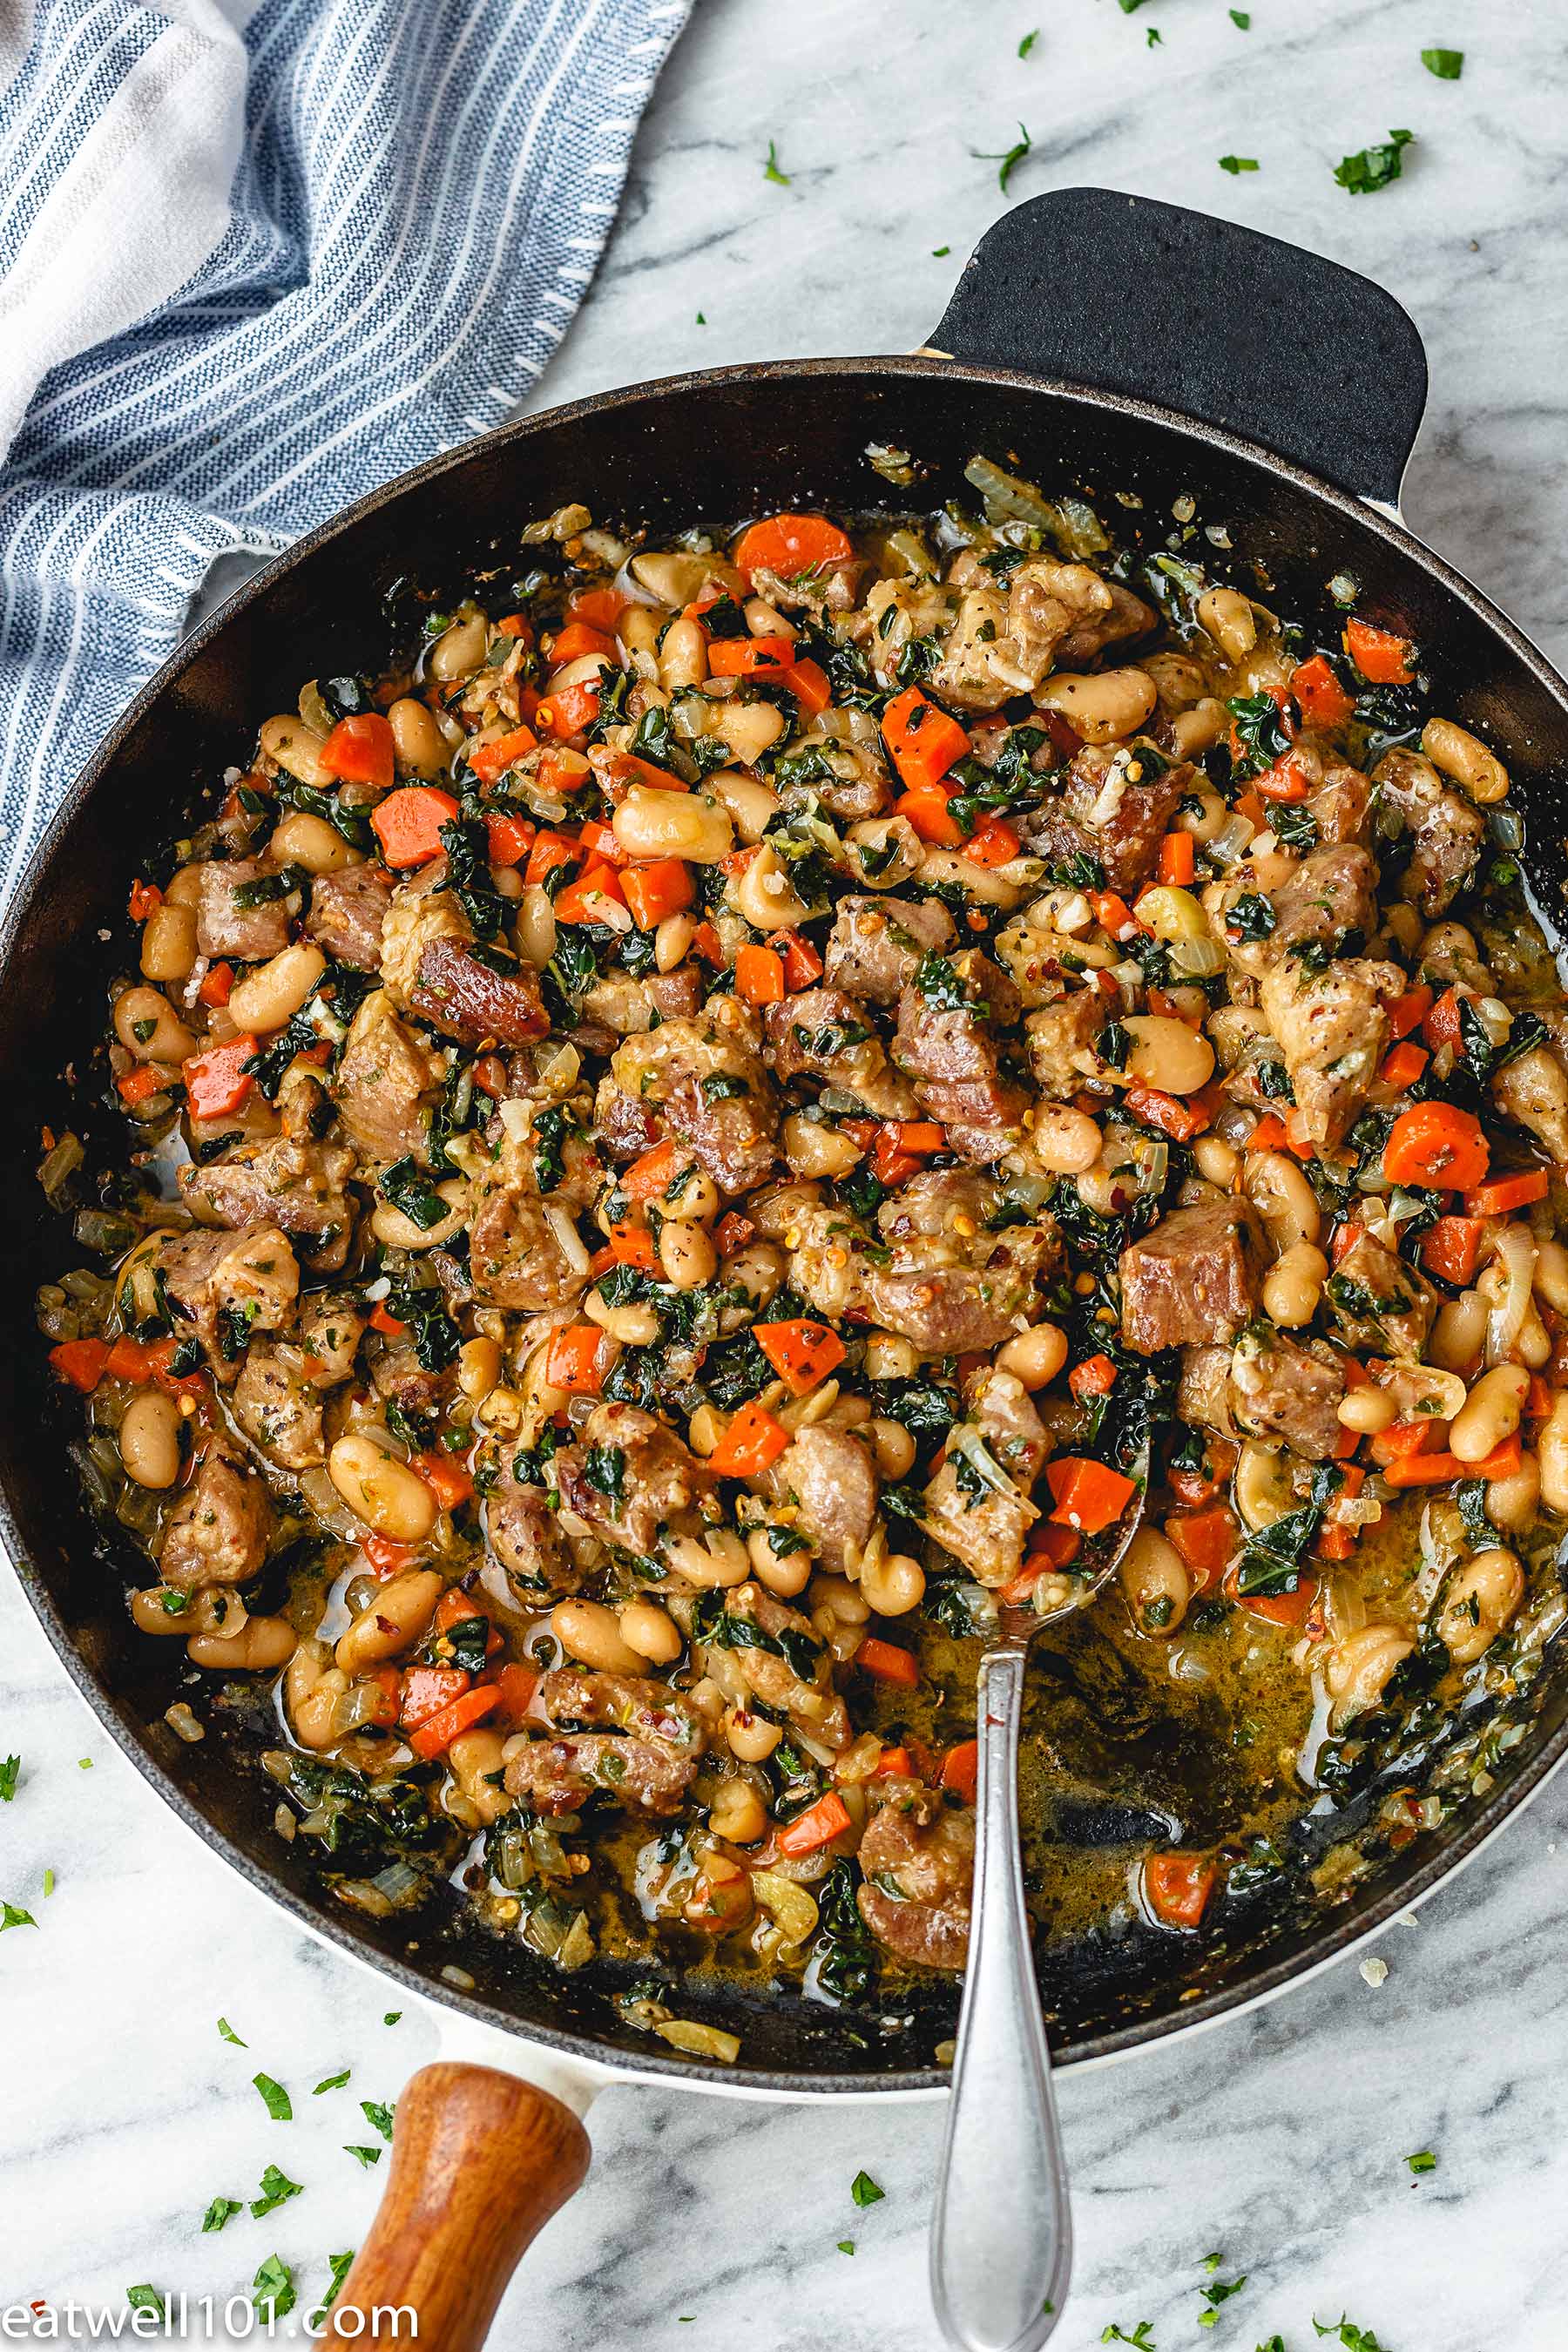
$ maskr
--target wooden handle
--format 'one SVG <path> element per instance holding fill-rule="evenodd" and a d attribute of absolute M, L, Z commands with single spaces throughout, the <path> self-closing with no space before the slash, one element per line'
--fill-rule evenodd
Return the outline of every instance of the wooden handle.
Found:
<path fill-rule="evenodd" d="M 376 2218 L 333 2306 L 329 2339 L 408 2352 L 416 2344 L 435 2352 L 481 2352 L 493 2315 L 519 2259 L 542 2226 L 577 2189 L 588 2170 L 591 2146 L 581 2124 L 563 2103 L 529 2083 L 490 2068 L 440 2062 L 416 2073 L 397 2103 L 388 2179 Z"/>

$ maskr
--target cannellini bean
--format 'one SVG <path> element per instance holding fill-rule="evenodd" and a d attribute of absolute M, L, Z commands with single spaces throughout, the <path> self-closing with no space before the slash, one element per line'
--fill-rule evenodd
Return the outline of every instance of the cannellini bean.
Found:
<path fill-rule="evenodd" d="M 1214 1073 L 1215 1051 L 1204 1034 L 1179 1019 L 1161 1014 L 1127 1015 L 1124 1025 L 1131 1040 L 1126 1066 L 1130 1075 L 1144 1085 L 1168 1094 L 1184 1096 L 1203 1088 Z"/>
<path fill-rule="evenodd" d="M 784 1119 L 782 1136 L 784 1155 L 793 1174 L 810 1181 L 836 1178 L 847 1172 L 863 1156 L 863 1149 L 852 1137 L 822 1119 L 812 1119 L 799 1113 L 789 1113 Z"/>
<path fill-rule="evenodd" d="M 784 730 L 784 716 L 773 704 L 763 701 L 746 702 L 732 698 L 721 707 L 716 729 L 736 761 L 742 766 L 750 766 L 778 740 Z"/>
<path fill-rule="evenodd" d="M 1458 1300 L 1445 1302 L 1439 1309 L 1427 1342 L 1426 1353 L 1433 1363 L 1449 1371 L 1465 1372 L 1479 1360 L 1484 1348 L 1488 1321 L 1488 1301 L 1477 1289 L 1464 1292 Z"/>
<path fill-rule="evenodd" d="M 868 1553 L 861 1567 L 860 1591 L 869 1608 L 884 1617 L 906 1614 L 919 1605 L 926 1590 L 926 1574 L 919 1562 L 910 1556 L 899 1553 L 883 1553 L 879 1549 Z"/>
<path fill-rule="evenodd" d="M 682 551 L 648 551 L 632 557 L 629 567 L 632 576 L 663 604 L 677 608 L 695 600 L 710 577 L 730 577 L 734 586 L 739 586 L 739 576 L 731 568 L 708 556 Z"/>
<path fill-rule="evenodd" d="M 681 1633 L 666 1611 L 652 1601 L 638 1600 L 627 1603 L 619 1613 L 619 1631 L 623 1639 L 639 1658 L 659 1664 L 671 1664 L 680 1655 L 685 1643 Z"/>
<path fill-rule="evenodd" d="M 1036 1107 L 1028 1127 L 1031 1150 L 1041 1167 L 1053 1173 L 1077 1175 L 1094 1164 L 1100 1156 L 1102 1140 L 1100 1126 L 1090 1115 L 1064 1105 L 1043 1101 Z"/>
<path fill-rule="evenodd" d="M 237 1633 L 227 1636 L 213 1633 L 196 1633 L 186 1643 L 186 1652 L 193 1664 L 202 1668 L 226 1672 L 253 1672 L 275 1670 L 292 1657 L 299 1639 L 294 1629 L 285 1619 L 274 1616 L 250 1616 Z"/>
<path fill-rule="evenodd" d="M 302 1007 L 326 970 L 326 958 L 319 948 L 303 941 L 292 944 L 248 973 L 232 988 L 227 1009 L 237 1031 L 252 1031 L 262 1034 L 279 1030 Z"/>
<path fill-rule="evenodd" d="M 1310 1185 L 1299 1165 L 1279 1152 L 1267 1151 L 1247 1155 L 1242 1166 L 1243 1191 L 1258 1209 L 1278 1248 L 1283 1252 L 1303 1242 L 1317 1242 L 1322 1216 Z"/>
<path fill-rule="evenodd" d="M 893 890 L 921 870 L 925 846 L 907 817 L 895 816 L 862 820 L 850 826 L 845 841 L 855 862 L 858 880 L 863 887 L 876 891 Z"/>
<path fill-rule="evenodd" d="M 1420 742 L 1426 756 L 1440 772 L 1459 784 L 1469 798 L 1483 806 L 1503 801 L 1510 790 L 1509 771 L 1485 743 L 1452 720 L 1434 717 L 1426 723 Z"/>
<path fill-rule="evenodd" d="M 775 1551 L 765 1527 L 752 1529 L 746 1542 L 750 1571 L 771 1591 L 781 1598 L 793 1599 L 804 1590 L 811 1577 L 813 1563 L 811 1551 L 804 1547 L 792 1550 Z"/>
<path fill-rule="evenodd" d="M 665 632 L 659 650 L 659 682 L 670 693 L 701 685 L 708 676 L 707 637 L 699 622 L 681 616 L 672 621 Z"/>
<path fill-rule="evenodd" d="M 720 1783 L 710 1810 L 710 1827 L 714 1834 L 731 1843 L 752 1844 L 763 1837 L 767 1825 L 767 1813 L 761 1799 L 747 1780 L 737 1776 L 727 1778 Z"/>
<path fill-rule="evenodd" d="M 1483 1373 L 1470 1389 L 1466 1403 L 1451 1424 L 1448 1448 L 1460 1462 L 1472 1463 L 1483 1460 L 1517 1430 L 1530 1390 L 1530 1373 L 1523 1366 L 1504 1362 Z"/>
<path fill-rule="evenodd" d="M 325 739 L 306 725 L 296 713 L 282 713 L 269 719 L 260 728 L 258 740 L 260 751 L 298 781 L 317 789 L 329 788 L 337 781 L 324 759 Z"/>
<path fill-rule="evenodd" d="M 778 1290 L 784 1279 L 784 1263 L 783 1251 L 771 1241 L 752 1241 L 725 1261 L 726 1284 L 744 1291 L 748 1299 L 759 1306 L 765 1306 Z"/>
<path fill-rule="evenodd" d="M 1385 1391 L 1370 1384 L 1351 1391 L 1342 1399 L 1335 1412 L 1342 1425 L 1361 1433 L 1375 1434 L 1390 1427 L 1398 1416 L 1398 1407 L 1394 1398 Z"/>
<path fill-rule="evenodd" d="M 1132 1537 L 1120 1564 L 1119 1577 L 1137 1626 L 1141 1632 L 1162 1634 L 1173 1633 L 1184 1619 L 1191 1596 L 1191 1579 L 1176 1548 L 1154 1528 L 1142 1528 Z"/>
<path fill-rule="evenodd" d="M 494 1823 L 510 1808 L 512 1801 L 504 1788 L 497 1785 L 494 1777 L 503 1770 L 505 1740 L 500 1733 L 483 1724 L 458 1736 L 447 1749 L 447 1759 L 462 1796 L 481 1824 Z"/>
<path fill-rule="evenodd" d="M 434 1188 L 437 1196 L 447 1204 L 447 1213 L 435 1224 L 425 1228 L 389 1202 L 378 1201 L 371 1215 L 371 1231 L 384 1245 L 416 1252 L 436 1247 L 452 1238 L 462 1227 L 468 1213 L 468 1185 L 463 1179 L 447 1179 Z"/>
<path fill-rule="evenodd" d="M 1194 1161 L 1198 1172 L 1208 1181 L 1226 1190 L 1230 1190 L 1241 1166 L 1240 1156 L 1233 1146 L 1222 1138 L 1207 1133 L 1196 1139 L 1192 1147 Z"/>
<path fill-rule="evenodd" d="M 464 1342 L 458 1349 L 457 1363 L 457 1381 L 461 1393 L 474 1402 L 481 1402 L 490 1394 L 500 1379 L 503 1361 L 501 1349 L 495 1340 L 484 1336 L 476 1336 Z"/>
<path fill-rule="evenodd" d="M 1155 683 L 1142 668 L 1129 667 L 1086 675 L 1060 671 L 1047 677 L 1035 698 L 1039 704 L 1062 715 L 1087 742 L 1100 743 L 1119 740 L 1132 735 L 1152 716 L 1158 699 Z"/>
<path fill-rule="evenodd" d="M 334 1659 L 337 1666 L 351 1676 L 364 1672 L 412 1645 L 427 1630 L 442 1590 L 442 1578 L 432 1570 L 414 1570 L 397 1575 L 377 1589 L 373 1600 L 355 1617 L 335 1645 Z"/>
<path fill-rule="evenodd" d="M 180 1020 L 161 991 L 151 986 L 133 986 L 125 990 L 114 1003 L 113 1022 L 116 1036 L 138 1062 L 180 1063 L 195 1053 L 198 1043 L 193 1032 Z"/>
<path fill-rule="evenodd" d="M 664 917 L 655 930 L 655 963 L 659 973 L 667 973 L 676 969 L 684 961 L 691 947 L 696 929 L 695 919 L 689 914 L 678 913 Z M 553 929 L 551 947 L 553 953 Z"/>
<path fill-rule="evenodd" d="M 320 815 L 298 811 L 286 814 L 275 827 L 268 845 L 269 855 L 280 865 L 296 865 L 313 876 L 330 874 L 363 861 L 363 855 L 334 826 Z"/>
<path fill-rule="evenodd" d="M 193 908 L 167 898 L 153 911 L 142 927 L 139 964 L 143 978 L 161 984 L 187 979 L 196 961 L 196 919 Z"/>
<path fill-rule="evenodd" d="M 367 1433 L 360 1433 L 340 1437 L 330 1451 L 327 1466 L 331 1482 L 353 1513 L 376 1532 L 398 1541 L 418 1543 L 430 1534 L 438 1515 L 437 1498 L 429 1486 L 406 1464 L 384 1451 Z"/>
<path fill-rule="evenodd" d="M 905 1476 L 914 1463 L 917 1448 L 913 1436 L 900 1423 L 888 1416 L 879 1415 L 869 1419 L 865 1425 L 865 1433 L 869 1440 L 879 1469 L 884 1477 L 896 1481 Z"/>
<path fill-rule="evenodd" d="M 392 704 L 387 713 L 394 738 L 395 758 L 398 770 L 429 782 L 446 772 L 450 759 L 447 745 L 434 717 L 425 703 L 414 698 L 402 698 Z"/>
<path fill-rule="evenodd" d="M 912 1343 L 901 1335 L 873 1328 L 866 1334 L 864 1367 L 867 1379 L 872 1381 L 913 1378 L 918 1370 L 921 1359 Z"/>
<path fill-rule="evenodd" d="M 626 1675 L 640 1674 L 646 1655 L 625 1640 L 615 1612 L 602 1603 L 577 1598 L 558 1602 L 550 1612 L 551 1628 L 568 1654 L 597 1670 Z"/>
<path fill-rule="evenodd" d="M 1256 1534 L 1276 1523 L 1298 1506 L 1287 1458 L 1261 1444 L 1249 1441 L 1241 1447 L 1236 1469 L 1233 1490 L 1238 1512 L 1246 1526 Z"/>
<path fill-rule="evenodd" d="M 1549 1239 L 1538 1243 L 1533 1279 L 1534 1288 L 1552 1308 L 1559 1314 L 1568 1315 L 1568 1251 L 1559 1241 Z"/>
<path fill-rule="evenodd" d="M 752 927 L 765 932 L 795 927 L 804 920 L 809 909 L 794 888 L 788 867 L 770 844 L 763 843 L 731 887 L 736 908 Z"/>
<path fill-rule="evenodd" d="M 1252 652 L 1258 642 L 1257 616 L 1250 600 L 1237 590 L 1223 587 L 1208 590 L 1198 598 L 1194 611 L 1198 623 L 1215 642 L 1227 662 L 1235 664 Z"/>
<path fill-rule="evenodd" d="M 481 665 L 489 644 L 489 625 L 484 613 L 475 611 L 456 619 L 430 647 L 426 660 L 430 676 L 439 682 L 448 683 L 467 677 Z"/>
<path fill-rule="evenodd" d="M 734 835 L 729 813 L 713 797 L 701 793 L 688 793 L 634 784 L 613 816 L 613 830 L 619 846 L 631 857 L 641 859 L 679 857 L 710 865 L 731 853 Z"/>
<path fill-rule="evenodd" d="M 583 1303 L 586 1316 L 623 1346 L 642 1347 L 652 1345 L 658 1338 L 661 1327 L 658 1314 L 649 1304 L 635 1301 L 612 1306 L 605 1301 L 597 1287 L 586 1294 Z M 705 1451 L 714 1451 L 719 1434 L 715 1433 L 713 1443 Z"/>
<path fill-rule="evenodd" d="M 1224 703 L 1215 698 L 1205 696 L 1193 709 L 1178 713 L 1171 721 L 1172 751 L 1178 761 L 1194 759 L 1218 742 L 1226 732 L 1229 723 L 1229 715 Z M 1199 832 L 1199 839 L 1212 838 L 1213 835 Z"/>
<path fill-rule="evenodd" d="M 1414 1651 L 1414 1642 L 1387 1624 L 1367 1625 L 1337 1642 L 1329 1655 L 1325 1677 L 1329 1694 L 1333 1702 L 1333 1719 L 1336 1728 L 1375 1705 L 1395 1668 Z"/>
<path fill-rule="evenodd" d="M 725 1737 L 731 1753 L 743 1762 L 761 1763 L 778 1745 L 783 1736 L 781 1727 L 762 1717 L 740 1709 L 728 1713 L 724 1720 Z"/>
<path fill-rule="evenodd" d="M 668 1564 L 688 1581 L 703 1589 L 727 1589 L 744 1580 L 752 1567 L 746 1542 L 730 1529 L 715 1529 L 701 1542 L 691 1537 L 676 1538 L 668 1545 Z"/>
<path fill-rule="evenodd" d="M 128 1403 L 118 1432 L 119 1452 L 127 1475 L 143 1488 L 161 1492 L 174 1486 L 181 1471 L 181 1416 L 175 1398 L 156 1388 L 140 1391 Z"/>
<path fill-rule="evenodd" d="M 665 1222 L 660 1234 L 658 1248 L 660 1265 L 667 1280 L 679 1291 L 700 1287 L 711 1280 L 717 1270 L 717 1255 L 712 1240 L 700 1224 L 671 1221 Z"/>
<path fill-rule="evenodd" d="M 994 1358 L 997 1370 L 1012 1374 L 1031 1393 L 1044 1388 L 1059 1374 L 1067 1360 L 1069 1344 L 1065 1331 L 1049 1321 L 1039 1323 L 1005 1343 Z"/>
<path fill-rule="evenodd" d="M 1315 1312 L 1329 1269 L 1327 1257 L 1312 1244 L 1301 1242 L 1287 1250 L 1265 1276 L 1260 1292 L 1265 1311 L 1276 1324 L 1288 1329 L 1310 1323 Z"/>
<path fill-rule="evenodd" d="M 1538 1458 L 1528 1451 L 1521 1454 L 1520 1468 L 1503 1477 L 1487 1481 L 1484 1492 L 1485 1513 L 1494 1527 L 1509 1533 L 1526 1534 L 1536 1523 L 1541 1496 L 1541 1472 Z"/>
<path fill-rule="evenodd" d="M 1568 1391 L 1561 1391 L 1554 1397 L 1550 1413 L 1542 1428 L 1538 1441 L 1542 1501 L 1551 1512 L 1568 1515 Z"/>
<path fill-rule="evenodd" d="M 920 862 L 921 881 L 930 888 L 958 888 L 970 899 L 1010 910 L 1021 904 L 1026 893 L 1022 883 L 1008 878 L 1007 866 L 984 867 L 961 853 L 927 845 Z M 884 877 L 877 887 L 889 887 Z"/>
<path fill-rule="evenodd" d="M 557 941 L 557 926 L 552 900 L 541 884 L 525 885 L 514 925 L 514 933 L 521 954 L 536 969 L 542 971 L 554 954 Z"/>
<path fill-rule="evenodd" d="M 1521 1565 L 1513 1551 L 1497 1547 L 1476 1553 L 1456 1569 L 1447 1587 L 1437 1622 L 1437 1633 L 1456 1664 L 1467 1664 L 1482 1655 L 1511 1620 L 1523 1596 L 1525 1581 Z"/>

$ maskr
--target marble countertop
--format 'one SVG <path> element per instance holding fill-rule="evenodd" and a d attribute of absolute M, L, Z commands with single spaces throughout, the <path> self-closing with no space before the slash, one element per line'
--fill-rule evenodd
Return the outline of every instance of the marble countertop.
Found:
<path fill-rule="evenodd" d="M 1005 9 L 889 0 L 702 0 L 647 118 L 615 243 L 533 407 L 651 374 L 760 356 L 910 349 L 931 330 L 965 251 L 1008 202 L 1088 180 L 1201 206 L 1314 247 L 1389 285 L 1421 326 L 1433 367 L 1429 419 L 1406 486 L 1413 527 L 1501 599 L 1559 661 L 1567 656 L 1568 378 L 1561 151 L 1562 19 L 1556 0 L 1252 0 L 1247 31 L 1215 0 L 1020 0 Z M 1380 1942 L 1387 1979 L 1374 1989 L 1352 1962 L 1218 2032 L 1061 2085 L 1079 2243 L 1074 2301 L 1057 2341 L 1079 2352 L 1113 2322 L 1160 2347 L 1315 2346 L 1311 2324 L 1348 2314 L 1391 2352 L 1560 2352 L 1568 2338 L 1568 2282 L 1547 2217 L 1568 2201 L 1568 2049 L 1556 2030 L 1568 1986 L 1558 1939 L 1568 1927 L 1568 1780 L 1560 1780 L 1469 1871 Z M 0 1938 L 6 2095 L 0 2120 L 0 2305 L 37 2296 L 119 2305 L 132 2282 L 228 2295 L 274 2251 L 298 2268 L 301 2313 L 314 2306 L 330 2255 L 359 2243 L 380 2185 L 343 2148 L 375 2138 L 356 2102 L 389 2100 L 440 2042 L 440 2019 L 374 1979 L 302 1937 L 168 1817 L 75 1696 L 10 1580 L 0 1589 L 0 1750 L 24 1757 L 16 1801 L 0 1809 L 0 1894 L 39 1922 Z M 576 2352 L 718 2352 L 742 2340 L 764 2352 L 934 2352 L 922 2248 L 942 2108 L 780 2106 L 620 2086 L 595 2108 L 593 2186 L 548 2229 L 506 2301 L 492 2342 Z M 1403 182 L 1370 198 L 1342 193 L 1331 167 L 1394 123 L 1416 132 Z M 214 2195 L 251 2198 L 274 2162 L 304 2189 L 273 2214 L 200 2233 Z M 1248 2283 L 1200 2333 L 1206 2254 Z M 979 151 L 1009 147 L 1025 122 L 1034 142 L 1004 197 Z M 297 2120 L 273 2123 L 250 2083 L 258 2067 L 291 2086 Z M 1460 82 L 1434 79 L 1418 56 L 1435 42 L 1467 51 Z M 849 2183 L 864 2167 L 887 2194 L 858 2211 Z M 1258 171 L 1229 177 L 1219 156 L 1256 155 Z M 350 2085 L 313 2097 L 312 2084 L 348 2067 Z M 1438 2160 L 1417 2179 L 1403 2159 L 1426 2148 Z M 763 177 L 770 138 L 787 186 Z"/>

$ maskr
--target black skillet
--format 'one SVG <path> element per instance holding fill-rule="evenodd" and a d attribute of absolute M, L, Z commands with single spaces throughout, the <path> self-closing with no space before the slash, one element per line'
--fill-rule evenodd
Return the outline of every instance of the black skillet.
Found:
<path fill-rule="evenodd" d="M 45 1124 L 94 1134 L 105 984 L 128 961 L 124 898 L 146 850 L 252 741 L 258 715 L 291 706 L 300 676 L 375 668 L 386 647 L 385 595 L 399 579 L 453 583 L 491 550 L 515 551 L 520 526 L 569 499 L 659 529 L 803 505 L 852 511 L 900 501 L 867 466 L 868 443 L 901 446 L 925 468 L 910 504 L 966 495 L 961 468 L 979 450 L 1053 489 L 1089 490 L 1114 530 L 1160 548 L 1188 499 L 1229 551 L 1197 542 L 1212 566 L 1291 613 L 1324 612 L 1330 576 L 1352 573 L 1365 614 L 1394 622 L 1428 649 L 1437 706 L 1492 742 L 1511 770 L 1538 899 L 1554 914 L 1563 882 L 1559 779 L 1568 765 L 1568 689 L 1514 625 L 1397 523 L 1399 481 L 1424 408 L 1426 367 L 1415 327 L 1388 294 L 1323 259 L 1200 215 L 1101 190 L 1068 190 L 1017 207 L 984 239 L 921 355 L 738 366 L 613 393 L 528 419 L 420 467 L 298 543 L 195 634 L 135 700 L 68 794 L 0 931 L 0 1055 L 14 1146 L 0 1158 L 0 1194 L 14 1266 L 2 1307 L 12 1400 L 0 1420 L 0 1522 L 26 1591 L 68 1672 L 139 1769 L 188 1824 L 297 1919 L 415 1990 L 519 2037 L 519 2061 L 591 2079 L 611 2069 L 753 2095 L 918 2095 L 942 2086 L 933 2050 L 952 2031 L 952 1988 L 933 1987 L 905 2032 L 887 2034 L 858 2012 L 689 1979 L 680 2012 L 740 2033 L 742 2057 L 732 2070 L 662 2054 L 616 2010 L 616 1971 L 602 1961 L 566 1979 L 452 1916 L 380 1924 L 349 1913 L 316 1884 L 304 1846 L 276 1839 L 270 1786 L 214 1720 L 201 1745 L 183 1745 L 163 1717 L 185 1688 L 180 1646 L 130 1637 L 116 1560 L 86 1512 L 68 1454 L 69 1404 L 43 1397 L 31 1287 L 76 1255 L 33 1178 Z M 1311 1904 L 1290 1872 L 1253 1900 L 1226 1905 L 1204 1941 L 1147 1931 L 1050 1948 L 1039 1966 L 1058 2064 L 1100 2059 L 1213 2021 L 1336 1957 L 1454 1869 L 1540 1784 L 1568 1746 L 1568 1687 L 1549 1670 L 1486 1797 L 1382 1863 L 1334 1912 Z M 587 2143 L 558 2103 L 489 2070 L 434 2068 L 405 2094 L 387 2207 L 348 2292 L 356 2300 L 414 2300 L 443 2352 L 477 2346 L 521 2246 L 582 2176 Z M 1351 1806 L 1351 1824 L 1371 1817 L 1376 1786 Z"/>

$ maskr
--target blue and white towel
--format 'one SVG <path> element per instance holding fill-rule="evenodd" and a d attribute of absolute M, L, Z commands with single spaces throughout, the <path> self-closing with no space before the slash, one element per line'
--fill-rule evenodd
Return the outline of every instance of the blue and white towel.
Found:
<path fill-rule="evenodd" d="M 639 117 L 691 0 L 37 0 L 31 30 L 15 31 L 26 0 L 0 10 L 0 893 L 11 885 L 64 788 L 124 704 L 176 643 L 193 594 L 218 554 L 273 551 L 393 474 L 500 423 L 552 354 L 587 286 L 616 212 Z"/>

